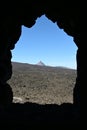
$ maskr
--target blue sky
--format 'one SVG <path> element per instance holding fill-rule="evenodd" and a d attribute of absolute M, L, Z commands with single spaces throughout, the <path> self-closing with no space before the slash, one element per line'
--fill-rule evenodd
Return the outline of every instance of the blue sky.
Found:
<path fill-rule="evenodd" d="M 56 23 L 51 22 L 51 20 L 49 20 L 44 15 L 42 16 L 36 20 L 36 24 L 32 27 L 31 28 L 27 28 L 23 26 L 22 27 L 22 34 L 18 42 L 16 43 L 15 48 L 16 49 L 12 50 L 12 61 L 21 62 L 23 63 L 36 64 L 40 61 L 44 62 L 46 65 L 51 66 L 62 66 L 71 68 L 76 69 L 76 54 L 77 48 L 74 42 L 73 41 L 73 37 L 67 35 L 63 30 L 64 29 L 59 29 L 59 28 Z"/>

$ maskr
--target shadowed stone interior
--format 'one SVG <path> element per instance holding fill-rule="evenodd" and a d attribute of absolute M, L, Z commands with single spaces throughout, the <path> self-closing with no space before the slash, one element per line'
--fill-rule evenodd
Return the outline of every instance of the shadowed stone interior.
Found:
<path fill-rule="evenodd" d="M 77 74 L 76 83 L 73 92 L 73 97 L 74 105 L 78 107 L 80 107 L 81 94 L 80 92 L 82 85 L 82 84 L 86 82 L 86 79 L 84 75 L 87 72 L 85 72 L 87 65 L 87 64 L 84 59 L 84 58 L 86 54 L 86 45 L 84 44 L 85 40 L 85 38 L 83 38 L 84 34 L 84 31 L 81 30 L 85 27 L 85 23 L 81 22 L 80 19 L 80 10 L 81 10 L 80 6 L 72 1 L 68 2 L 65 2 L 61 0 L 61 2 L 59 2 L 51 0 L 50 2 L 44 1 L 43 0 L 39 2 L 39 0 L 33 1 L 34 0 L 27 1 L 29 0 L 25 0 L 24 2 L 23 0 L 23 4 L 17 4 L 19 3 L 12 1 L 9 5 L 9 1 L 5 7 L 6 3 L 2 2 L 0 5 L 0 92 L 0 97 L 4 97 L 2 96 L 5 95 L 9 98 L 6 98 L 4 101 L 3 98 L 0 99 L 0 104 L 7 104 L 11 103 L 13 99 L 12 96 L 12 90 L 8 87 L 9 88 L 8 90 L 6 86 L 7 84 L 6 82 L 11 78 L 12 72 L 11 57 L 12 59 L 11 50 L 15 48 L 15 45 L 19 39 L 21 35 L 22 31 L 22 25 L 23 25 L 29 28 L 33 26 L 35 23 L 37 18 L 42 16 L 43 15 L 44 15 L 54 23 L 56 22 L 59 28 L 64 30 L 67 34 L 68 35 L 72 36 L 75 43 L 78 48 L 76 57 L 77 59 Z M 5 8 L 5 11 L 3 11 L 1 7 Z M 7 94 L 6 92 L 7 90 Z"/>

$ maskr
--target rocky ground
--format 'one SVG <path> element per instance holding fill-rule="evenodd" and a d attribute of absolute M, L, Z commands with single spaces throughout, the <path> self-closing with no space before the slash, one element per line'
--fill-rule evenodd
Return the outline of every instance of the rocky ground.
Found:
<path fill-rule="evenodd" d="M 65 102 L 66 103 L 73 103 L 73 89 L 75 84 L 76 76 L 76 70 L 70 69 L 69 68 L 57 67 L 41 66 L 28 64 L 18 63 L 13 62 L 13 73 L 12 78 L 8 81 L 12 88 L 13 92 L 14 98 L 13 102 L 18 102 L 22 103 L 26 102 L 30 102 L 42 104 L 60 104 Z"/>
<path fill-rule="evenodd" d="M 12 63 L 13 65 L 13 73 L 12 78 L 7 82 L 11 85 L 13 92 L 13 103 L 9 106 L 5 108 L 4 109 L 0 108 L 0 130 L 9 129 L 14 130 L 18 130 L 22 128 L 24 130 L 35 129 L 40 128 L 40 130 L 43 128 L 46 129 L 50 129 L 51 128 L 53 130 L 58 128 L 62 129 L 62 126 L 65 130 L 69 125 L 69 128 L 74 127 L 75 130 L 76 126 L 80 126 L 80 119 L 79 108 L 77 111 L 77 109 L 73 103 L 73 89 L 75 84 L 76 76 L 76 70 L 60 67 L 54 67 L 42 66 L 18 63 Z"/>

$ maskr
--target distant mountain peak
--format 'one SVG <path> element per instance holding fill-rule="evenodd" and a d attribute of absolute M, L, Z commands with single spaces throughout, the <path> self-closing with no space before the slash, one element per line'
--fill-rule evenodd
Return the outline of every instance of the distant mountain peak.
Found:
<path fill-rule="evenodd" d="M 40 61 L 35 65 L 45 66 L 45 64 L 41 61 Z"/>

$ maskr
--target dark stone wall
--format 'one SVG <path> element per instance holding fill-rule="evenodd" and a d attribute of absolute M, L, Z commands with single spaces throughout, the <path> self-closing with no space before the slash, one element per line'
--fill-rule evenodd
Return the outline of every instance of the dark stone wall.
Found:
<path fill-rule="evenodd" d="M 18 4 L 16 1 L 12 1 L 12 2 L 7 1 L 7 3 L 3 1 L 2 2 L 0 5 L 0 97 L 5 94 L 7 98 L 3 100 L 3 98 L 0 99 L 0 104 L 4 104 L 2 103 L 3 101 L 5 105 L 12 102 L 12 91 L 10 87 L 6 82 L 11 78 L 12 72 L 11 58 L 12 58 L 11 54 L 11 50 L 15 48 L 15 45 L 19 39 L 21 35 L 22 31 L 21 29 L 22 25 L 23 25 L 29 28 L 33 26 L 35 23 L 36 19 L 44 14 L 45 14 L 47 18 L 48 18 L 53 21 L 51 22 L 56 22 L 60 29 L 63 29 L 68 35 L 72 36 L 74 41 L 78 48 L 77 55 L 77 76 L 76 83 L 73 96 L 74 104 L 76 106 L 80 108 L 81 92 L 80 92 L 82 85 L 86 80 L 86 79 L 83 75 L 87 72 L 85 72 L 87 65 L 87 64 L 84 59 L 84 58 L 86 54 L 86 47 L 83 42 L 84 41 L 85 42 L 83 35 L 84 33 L 82 30 L 82 26 L 86 27 L 85 26 L 85 23 L 81 22 L 81 10 L 80 3 L 77 3 L 73 1 L 67 2 L 66 0 L 65 2 L 62 0 L 59 2 L 54 0 L 49 2 L 45 1 L 41 0 L 43 1 L 36 0 L 38 1 L 30 0 L 26 0 Z M 8 92 L 6 94 L 5 89 L 7 92 L 7 87 L 6 86 L 9 86 Z M 84 20 L 83 14 L 82 17 Z"/>

